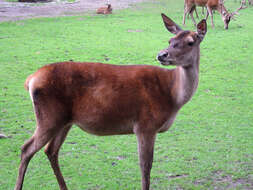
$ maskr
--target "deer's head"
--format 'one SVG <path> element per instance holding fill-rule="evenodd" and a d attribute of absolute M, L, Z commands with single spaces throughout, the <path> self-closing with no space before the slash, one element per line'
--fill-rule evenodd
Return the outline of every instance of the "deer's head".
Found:
<path fill-rule="evenodd" d="M 224 28 L 227 29 L 228 29 L 229 22 L 233 19 L 235 19 L 235 15 L 237 15 L 239 10 L 246 8 L 246 5 L 245 7 L 242 0 L 242 2 L 239 8 L 237 8 L 235 12 L 229 13 L 226 9 L 224 5 L 224 1 L 220 0 L 220 5 L 221 13 L 224 24 Z"/>
<path fill-rule="evenodd" d="M 228 29 L 229 22 L 230 22 L 233 17 L 233 15 L 231 13 L 225 12 L 223 13 L 222 14 L 222 19 L 224 23 L 224 28 L 227 29 Z"/>
<path fill-rule="evenodd" d="M 162 14 L 162 16 L 164 24 L 168 31 L 176 35 L 176 36 L 170 39 L 168 48 L 165 49 L 159 52 L 157 58 L 163 66 L 164 65 L 174 65 L 186 67 L 190 66 L 193 62 L 193 61 L 199 53 L 199 46 L 202 40 L 203 40 L 207 30 L 207 26 L 206 21 L 204 19 L 198 23 L 196 32 L 183 30 L 169 18 L 164 14 Z"/>
<path fill-rule="evenodd" d="M 107 8 L 108 12 L 112 12 L 112 9 L 111 4 L 107 4 Z"/>
<path fill-rule="evenodd" d="M 219 0 L 219 5 L 218 10 L 220 13 L 222 17 L 222 19 L 224 23 L 224 28 L 227 29 L 228 29 L 228 26 L 230 21 L 232 17 L 232 13 L 231 15 L 226 9 L 224 5 L 225 0 L 224 2 L 224 0 Z"/>

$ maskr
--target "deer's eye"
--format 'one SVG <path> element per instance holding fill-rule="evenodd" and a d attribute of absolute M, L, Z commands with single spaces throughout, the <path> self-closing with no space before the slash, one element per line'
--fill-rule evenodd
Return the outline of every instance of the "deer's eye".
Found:
<path fill-rule="evenodd" d="M 195 42 L 192 41 L 188 42 L 189 47 L 190 46 L 193 46 L 195 44 L 193 43 Z"/>

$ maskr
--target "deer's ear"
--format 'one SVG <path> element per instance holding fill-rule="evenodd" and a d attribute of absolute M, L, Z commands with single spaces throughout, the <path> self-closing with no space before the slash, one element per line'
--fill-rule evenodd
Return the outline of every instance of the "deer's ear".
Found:
<path fill-rule="evenodd" d="M 164 14 L 162 13 L 161 15 L 163 19 L 164 24 L 168 31 L 169 31 L 174 34 L 176 34 L 181 31 L 182 31 L 182 29 L 168 17 Z"/>
<path fill-rule="evenodd" d="M 207 31 L 207 24 L 205 19 L 204 19 L 200 21 L 197 26 L 197 32 L 198 36 L 201 40 L 202 41 L 203 40 L 205 35 Z"/>

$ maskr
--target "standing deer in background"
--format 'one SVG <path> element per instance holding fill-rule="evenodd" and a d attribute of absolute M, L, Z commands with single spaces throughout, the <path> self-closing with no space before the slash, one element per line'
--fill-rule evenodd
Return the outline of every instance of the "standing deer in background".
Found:
<path fill-rule="evenodd" d="M 21 161 L 17 180 L 15 190 L 21 190 L 27 167 L 34 154 L 46 145 L 45 152 L 49 160 L 61 190 L 67 190 L 66 184 L 59 167 L 58 158 L 59 150 L 65 139 L 72 125 L 75 124 L 85 131 L 92 134 L 101 136 L 112 135 L 135 134 L 137 137 L 138 145 L 139 159 L 142 176 L 142 190 L 149 190 L 150 182 L 150 175 L 153 159 L 154 145 L 157 133 L 167 131 L 172 124 L 180 108 L 191 99 L 197 88 L 199 79 L 200 44 L 204 38 L 207 30 L 206 21 L 202 20 L 197 26 L 197 32 L 183 30 L 170 19 L 166 15 L 162 14 L 163 21 L 167 29 L 176 36 L 170 39 L 170 43 L 169 47 L 163 50 L 158 54 L 157 59 L 164 65 L 173 65 L 177 67 L 171 70 L 155 66 L 143 65 L 135 65 L 123 66 L 107 64 L 86 62 L 82 63 L 76 62 L 66 62 L 56 63 L 44 66 L 28 77 L 25 83 L 25 88 L 29 91 L 35 112 L 37 127 L 33 135 L 21 148 Z"/>
<path fill-rule="evenodd" d="M 246 5 L 246 0 L 241 0 L 240 3 L 244 5 L 245 7 Z M 251 5 L 253 5 L 253 0 L 248 0 L 248 4 Z M 237 0 L 234 1 L 237 2 Z"/>
<path fill-rule="evenodd" d="M 96 13 L 99 14 L 112 14 L 112 9 L 111 4 L 107 4 L 107 7 L 101 7 L 97 9 Z"/>
<path fill-rule="evenodd" d="M 230 21 L 234 16 L 235 14 L 239 14 L 236 12 L 243 8 L 242 6 L 232 13 L 229 13 L 225 7 L 223 1 L 221 0 L 185 0 L 185 8 L 183 18 L 183 25 L 185 25 L 185 18 L 187 14 L 191 14 L 190 15 L 195 26 L 196 24 L 195 20 L 193 16 L 193 12 L 196 8 L 196 6 L 207 7 L 206 21 L 210 13 L 212 27 L 214 27 L 213 18 L 213 11 L 216 10 L 221 14 L 222 19 L 224 23 L 224 28 L 227 29 Z"/>
<path fill-rule="evenodd" d="M 252 0 L 248 0 L 248 4 L 251 5 L 253 5 L 253 1 Z M 246 0 L 242 0 L 241 3 L 246 6 Z"/>
<path fill-rule="evenodd" d="M 197 8 L 195 7 L 193 11 L 195 11 L 196 17 L 197 18 L 199 18 Z M 202 13 L 204 16 L 204 7 L 202 7 Z M 189 14 L 188 12 L 187 18 L 189 19 L 190 12 Z"/>

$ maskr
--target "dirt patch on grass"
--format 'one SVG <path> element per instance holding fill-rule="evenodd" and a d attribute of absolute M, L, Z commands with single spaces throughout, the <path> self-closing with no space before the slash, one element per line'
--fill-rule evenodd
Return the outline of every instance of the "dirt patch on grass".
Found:
<path fill-rule="evenodd" d="M 196 185 L 200 185 L 198 184 L 205 185 L 206 180 L 207 181 L 212 181 L 212 189 L 217 190 L 236 189 L 252 190 L 253 188 L 253 183 L 251 178 L 253 177 L 253 176 L 249 176 L 249 178 L 247 179 L 237 178 L 239 179 L 233 179 L 233 177 L 229 175 L 225 175 L 222 171 L 214 171 L 212 176 L 208 179 L 203 179 L 197 180 L 193 183 Z"/>
<path fill-rule="evenodd" d="M 108 0 L 76 0 L 75 2 L 71 2 L 58 0 L 54 0 L 50 2 L 44 3 L 27 3 L 11 2 L 7 2 L 3 0 L 0 0 L 0 22 L 7 21 L 11 21 L 20 20 L 28 18 L 41 17 L 50 17 L 63 16 L 78 15 L 89 12 L 95 13 L 96 9 L 106 4 Z M 110 0 L 111 5 L 112 3 L 113 10 L 128 8 L 137 3 L 149 0 Z"/>

